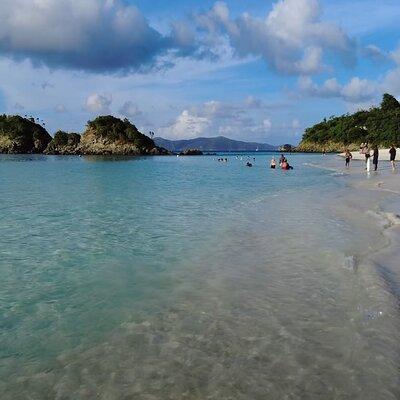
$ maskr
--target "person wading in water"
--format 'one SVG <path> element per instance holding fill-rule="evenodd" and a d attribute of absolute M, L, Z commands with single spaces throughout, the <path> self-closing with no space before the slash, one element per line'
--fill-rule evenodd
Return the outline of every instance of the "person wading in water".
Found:
<path fill-rule="evenodd" d="M 396 168 L 395 160 L 396 158 L 396 147 L 393 145 L 392 145 L 389 151 L 390 156 L 390 160 L 392 167 L 393 170 L 397 169 Z"/>
<path fill-rule="evenodd" d="M 349 168 L 348 167 L 350 166 L 350 162 L 353 157 L 351 153 L 348 149 L 346 149 L 345 154 L 345 167 Z"/>
<path fill-rule="evenodd" d="M 374 171 L 377 171 L 379 155 L 379 151 L 377 146 L 375 145 L 373 148 L 373 159 Z"/>

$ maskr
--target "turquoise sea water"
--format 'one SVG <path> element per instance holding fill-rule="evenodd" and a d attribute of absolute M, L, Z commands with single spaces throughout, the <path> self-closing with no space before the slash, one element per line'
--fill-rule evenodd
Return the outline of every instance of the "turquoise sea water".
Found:
<path fill-rule="evenodd" d="M 218 163 L 215 156 L 130 158 L 19 156 L 0 155 L 0 385 L 1 399 L 317 399 L 396 399 L 400 394 L 398 372 L 399 346 L 397 338 L 399 323 L 396 299 L 365 255 L 386 244 L 375 217 L 365 219 L 365 212 L 375 207 L 366 197 L 357 208 L 347 185 L 349 178 L 338 172 L 342 164 L 333 157 L 295 154 L 290 159 L 294 171 L 269 170 L 270 155 L 256 154 L 253 168 L 246 168 L 240 158 L 230 155 L 228 163 Z"/>

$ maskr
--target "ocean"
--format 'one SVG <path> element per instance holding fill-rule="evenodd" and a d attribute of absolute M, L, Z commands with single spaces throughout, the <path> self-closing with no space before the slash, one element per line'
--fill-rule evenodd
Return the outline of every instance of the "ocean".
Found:
<path fill-rule="evenodd" d="M 400 398 L 399 279 L 394 246 L 397 232 L 388 213 L 398 211 L 398 194 L 379 189 L 386 178 L 397 179 L 382 162 L 383 172 L 366 176 L 361 163 L 353 162 L 349 173 L 336 155 L 289 154 L 292 171 L 269 170 L 270 153 L 227 155 L 228 163 L 217 162 L 217 156 L 171 157 L 89 157 L 0 155 L 0 396 L 1 400 L 38 399 L 191 399 L 375 399 L 396 399 Z M 247 156 L 251 157 L 253 168 L 244 167 Z"/>

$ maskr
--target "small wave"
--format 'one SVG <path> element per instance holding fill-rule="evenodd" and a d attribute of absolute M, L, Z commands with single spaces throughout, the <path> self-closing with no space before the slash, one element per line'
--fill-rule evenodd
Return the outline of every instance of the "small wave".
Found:
<path fill-rule="evenodd" d="M 333 175 L 343 176 L 348 174 L 339 169 L 331 167 L 323 166 L 323 165 L 312 163 L 306 162 L 302 165 L 309 167 L 323 170 L 331 172 L 333 172 Z"/>
<path fill-rule="evenodd" d="M 386 212 L 381 210 L 375 211 L 377 210 L 368 210 L 367 213 L 368 214 L 378 219 L 381 223 L 384 229 L 387 229 L 397 225 L 400 225 L 400 215 L 390 212 Z"/>

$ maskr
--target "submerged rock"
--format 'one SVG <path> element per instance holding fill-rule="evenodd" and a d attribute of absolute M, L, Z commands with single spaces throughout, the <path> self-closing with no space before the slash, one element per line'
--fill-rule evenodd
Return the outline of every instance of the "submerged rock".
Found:
<path fill-rule="evenodd" d="M 33 118 L 24 118 L 20 116 L 14 116 L 0 115 L 0 153 L 15 154 L 25 154 L 42 153 L 52 139 L 49 133 L 41 125 L 37 124 Z"/>

